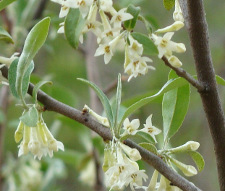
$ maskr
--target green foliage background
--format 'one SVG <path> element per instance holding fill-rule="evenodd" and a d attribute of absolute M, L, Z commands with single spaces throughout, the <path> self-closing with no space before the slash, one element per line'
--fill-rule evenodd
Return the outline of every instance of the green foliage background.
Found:
<path fill-rule="evenodd" d="M 46 86 L 42 89 L 53 97 L 71 106 L 82 110 L 84 104 L 89 105 L 89 88 L 75 78 L 87 78 L 85 61 L 81 53 L 71 48 L 62 34 L 56 34 L 59 23 L 63 20 L 58 18 L 60 6 L 49 1 L 43 16 L 50 16 L 52 20 L 49 36 L 46 43 L 34 60 L 35 64 L 35 69 L 30 80 L 35 84 L 40 80 L 51 80 L 54 86 Z M 55 158 L 64 159 L 66 167 L 66 175 L 57 182 L 51 182 L 52 188 L 57 187 L 57 190 L 66 190 L 70 189 L 75 190 L 81 189 L 92 190 L 79 181 L 80 153 L 88 156 L 87 151 L 87 143 L 90 136 L 89 130 L 85 127 L 76 122 L 59 115 L 52 112 L 45 112 L 44 118 L 49 128 L 51 127 L 57 138 L 65 144 L 66 155 L 61 152 L 54 154 Z M 190 108 L 181 129 L 172 139 L 172 146 L 178 146 L 190 140 L 198 141 L 201 145 L 199 151 L 204 157 L 206 164 L 205 168 L 201 173 L 189 179 L 203 190 L 219 190 L 218 184 L 215 158 L 212 143 L 201 103 L 200 97 L 195 89 L 191 88 Z M 225 77 L 225 67 L 224 63 L 225 55 L 225 47 L 224 24 L 225 16 L 223 0 L 216 1 L 204 0 L 206 15 L 209 27 L 210 39 L 213 60 L 216 72 L 220 76 Z M 169 69 L 156 57 L 152 57 L 156 71 L 151 71 L 146 75 L 131 80 L 131 82 L 123 82 L 122 102 L 126 105 L 131 103 L 141 95 L 147 94 L 151 95 L 160 89 L 167 80 Z M 14 140 L 14 132 L 17 126 L 22 111 L 19 107 L 15 107 L 16 102 L 11 95 L 9 98 L 9 106 L 7 114 L 4 118 L 7 124 L 4 142 L 4 162 L 7 162 L 7 153 L 12 153 L 17 159 L 17 146 Z M 139 0 L 137 1 L 131 1 L 140 6 L 144 15 L 148 15 L 154 23 L 154 28 L 161 28 L 173 23 L 172 16 L 173 11 L 164 10 L 162 1 L 155 1 Z M 123 73 L 123 54 L 118 52 L 109 64 L 105 65 L 102 57 L 97 57 L 97 63 L 92 69 L 97 69 L 100 81 L 100 86 L 103 90 L 113 81 L 117 78 L 118 72 Z M 144 107 L 133 115 L 132 118 L 140 118 L 141 125 L 149 115 L 153 113 L 153 125 L 161 129 L 163 124 L 162 120 L 161 103 L 162 98 Z M 187 48 L 187 53 L 178 56 L 183 63 L 183 68 L 192 74 L 195 74 L 194 65 L 188 35 L 185 29 L 176 33 L 172 40 L 179 42 L 184 42 Z M 0 47 L 0 54 L 6 56 L 10 56 L 10 52 L 14 45 L 5 44 L 1 42 Z M 117 8 L 126 6 L 130 1 L 126 0 L 114 1 Z M 21 47 L 26 36 L 26 32 L 20 34 L 20 37 L 15 45 Z M 224 107 L 224 88 L 220 87 L 221 99 Z M 140 32 L 145 32 L 141 23 L 138 23 L 136 29 Z M 147 167 L 150 178 L 153 170 L 143 163 L 144 167 Z M 190 158 L 183 158 L 182 161 L 193 164 Z M 101 140 L 94 140 L 97 147 L 101 147 Z M 26 28 L 30 26 L 34 23 L 26 22 Z M 17 0 L 22 4 L 28 2 L 25 0 Z M 114 96 L 116 89 L 109 96 Z M 44 159 L 43 166 L 48 159 Z M 0 17 L 0 25 L 2 25 L 2 20 Z M 43 172 L 47 170 L 42 167 Z M 17 21 L 23 26 L 21 21 Z"/>

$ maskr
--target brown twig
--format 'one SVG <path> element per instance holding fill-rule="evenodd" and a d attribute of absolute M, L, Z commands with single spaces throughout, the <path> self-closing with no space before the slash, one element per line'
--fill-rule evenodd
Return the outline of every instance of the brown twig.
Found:
<path fill-rule="evenodd" d="M 162 58 L 163 62 L 164 60 L 165 65 L 166 65 L 175 71 L 177 75 L 185 79 L 200 92 L 202 92 L 206 90 L 206 87 L 197 80 L 194 78 L 188 73 L 183 69 L 181 68 L 177 68 L 171 65 L 168 60 L 164 55 Z"/>
<path fill-rule="evenodd" d="M 188 32 L 195 61 L 195 63 L 198 79 L 200 83 L 207 87 L 207 91 L 199 92 L 201 97 L 206 117 L 208 121 L 211 134 L 213 140 L 215 153 L 217 162 L 218 175 L 219 175 L 220 190 L 223 191 L 225 190 L 225 143 L 224 145 L 225 137 L 225 118 L 219 96 L 217 84 L 216 85 L 215 72 L 213 66 L 209 44 L 209 37 L 208 28 L 205 15 L 205 12 L 202 0 L 179 0 L 184 14 L 185 22 Z"/>
<path fill-rule="evenodd" d="M 91 116 L 89 116 L 87 112 L 82 112 L 76 109 L 58 101 L 51 97 L 45 93 L 39 89 L 37 97 L 38 99 L 44 106 L 48 111 L 53 111 L 68 117 L 86 126 L 90 129 L 94 131 L 98 134 L 105 140 L 111 140 L 112 136 L 109 128 L 107 128 L 93 119 Z M 126 144 L 131 147 L 138 149 L 142 157 L 148 164 L 152 166 L 175 185 L 182 189 L 184 191 L 200 191 L 200 189 L 190 182 L 183 177 L 178 174 L 165 164 L 161 158 L 148 151 L 132 141 L 126 139 L 125 144 Z M 8 76 L 8 69 L 4 66 L 1 70 L 4 77 L 7 78 Z M 31 95 L 34 87 L 33 83 L 29 85 L 28 93 Z"/>

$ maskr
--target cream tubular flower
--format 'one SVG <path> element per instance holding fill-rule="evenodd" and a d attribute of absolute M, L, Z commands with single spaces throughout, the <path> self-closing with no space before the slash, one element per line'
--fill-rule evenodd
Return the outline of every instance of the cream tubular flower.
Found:
<path fill-rule="evenodd" d="M 93 0 L 80 0 L 78 1 L 79 9 L 83 18 L 85 18 L 88 14 L 90 7 L 93 3 Z"/>
<path fill-rule="evenodd" d="M 103 41 L 103 42 L 107 43 L 113 39 L 119 36 L 117 35 L 120 35 L 120 32 L 122 28 L 121 29 L 121 25 L 120 27 L 116 27 L 112 28 L 110 24 L 108 19 L 105 14 L 104 11 L 100 10 L 99 13 L 101 17 L 103 28 L 104 29 L 101 35 L 97 38 L 97 42 L 99 43 Z"/>
<path fill-rule="evenodd" d="M 170 161 L 176 166 L 183 172 L 185 176 L 193 176 L 197 174 L 198 173 L 195 167 L 191 165 L 187 165 L 175 159 L 170 157 Z"/>
<path fill-rule="evenodd" d="M 65 4 L 67 7 L 74 8 L 79 8 L 81 14 L 84 19 L 87 15 L 89 11 L 90 7 L 93 3 L 93 0 L 66 0 Z"/>
<path fill-rule="evenodd" d="M 174 32 L 168 32 L 162 37 L 157 36 L 153 34 L 152 37 L 156 46 L 157 46 L 159 52 L 158 57 L 161 58 L 164 56 L 162 55 L 171 56 L 172 54 L 172 52 L 182 53 L 186 51 L 185 45 L 182 43 L 176 43 L 172 41 L 171 40 L 171 39 L 174 34 Z"/>
<path fill-rule="evenodd" d="M 158 177 L 158 173 L 159 174 L 157 170 L 154 170 L 152 177 L 148 186 L 146 189 L 146 191 L 155 191 Z"/>
<path fill-rule="evenodd" d="M 152 136 L 155 141 L 156 142 L 157 142 L 155 136 L 156 135 L 160 134 L 161 132 L 161 130 L 152 125 L 152 115 L 150 115 L 146 120 L 146 124 L 144 124 L 144 128 L 138 131 L 141 131 L 147 133 Z"/>
<path fill-rule="evenodd" d="M 59 14 L 59 18 L 61 18 L 66 17 L 69 11 L 69 6 L 67 6 L 67 1 L 65 0 L 50 0 L 61 5 L 61 9 Z"/>
<path fill-rule="evenodd" d="M 112 58 L 114 49 L 121 39 L 123 35 L 123 33 L 122 33 L 114 39 L 108 43 L 102 44 L 100 44 L 96 51 L 95 55 L 93 56 L 97 56 L 104 55 L 104 60 L 105 64 L 108 64 L 111 59 Z"/>
<path fill-rule="evenodd" d="M 135 135 L 138 131 L 139 125 L 140 127 L 140 123 L 139 119 L 135 119 L 130 122 L 128 118 L 126 118 L 123 123 L 123 129 L 125 130 L 122 136 L 127 135 Z"/>
<path fill-rule="evenodd" d="M 53 151 L 64 150 L 64 146 L 61 142 L 56 140 L 48 129 L 42 118 L 41 113 L 36 127 L 29 127 L 24 124 L 23 122 L 20 122 L 18 127 L 15 133 L 15 141 L 18 142 L 23 138 L 23 139 L 19 146 L 19 151 L 18 156 L 24 155 L 28 153 L 30 151 L 34 156 L 34 158 L 38 158 L 39 160 L 43 157 L 41 156 L 45 156 L 48 154 L 51 158 L 53 155 Z M 21 136 L 21 134 L 23 130 L 23 134 Z"/>
<path fill-rule="evenodd" d="M 138 150 L 134 148 L 130 148 L 130 147 L 122 143 L 120 143 L 120 146 L 125 153 L 127 154 L 130 159 L 134 161 L 141 160 L 141 156 Z"/>
<path fill-rule="evenodd" d="M 114 15 L 113 13 L 115 13 L 115 11 L 113 7 L 113 1 L 111 0 L 100 0 L 100 9 L 105 12 L 109 12 Z"/>
<path fill-rule="evenodd" d="M 170 64 L 176 68 L 178 68 L 182 66 L 182 62 L 175 56 L 174 57 L 173 55 L 169 57 L 168 60 Z"/>
<path fill-rule="evenodd" d="M 137 55 L 142 55 L 143 51 L 143 45 L 141 44 L 130 35 L 129 36 L 130 45 L 128 47 L 128 51 L 130 55 L 134 55 L 132 56 L 139 54 Z"/>
<path fill-rule="evenodd" d="M 127 8 L 124 8 L 120 10 L 121 11 L 116 12 L 115 16 L 114 14 L 111 20 L 111 23 L 115 24 L 114 25 L 114 27 L 121 27 L 122 22 L 132 19 L 133 17 L 131 14 L 127 13 L 126 12 Z"/>
<path fill-rule="evenodd" d="M 175 21 L 173 24 L 161 29 L 156 30 L 155 33 L 161 33 L 172 32 L 180 30 L 184 25 L 184 23 L 180 21 Z"/>
<path fill-rule="evenodd" d="M 102 24 L 100 22 L 96 21 L 97 12 L 97 8 L 98 9 L 96 4 L 93 4 L 90 9 L 86 22 L 85 26 L 82 32 L 83 33 L 87 33 L 85 32 L 92 31 L 98 38 L 100 37 L 102 32 L 100 28 L 100 27 Z"/>
<path fill-rule="evenodd" d="M 150 58 L 146 57 L 140 57 L 138 54 L 136 57 L 129 61 L 131 62 L 129 63 L 128 64 L 125 68 L 125 73 L 129 74 L 130 75 L 128 79 L 128 83 L 134 76 L 135 78 L 139 75 L 145 75 L 148 71 L 148 69 L 150 69 L 154 70 L 155 68 L 151 66 L 148 66 L 146 62 L 152 62 L 152 60 Z"/>
<path fill-rule="evenodd" d="M 118 147 L 116 152 L 117 154 L 117 163 L 108 169 L 105 174 L 106 180 L 106 186 L 110 188 L 110 189 L 121 190 L 130 185 L 132 191 L 133 189 L 134 191 L 134 187 L 137 187 L 142 188 L 142 183 L 144 179 L 144 182 L 147 178 L 147 175 L 146 175 L 144 170 L 139 170 L 138 164 L 135 162 L 131 160 L 123 154 L 121 149 L 119 148 Z"/>
<path fill-rule="evenodd" d="M 179 0 L 175 0 L 175 9 L 173 14 L 173 18 L 175 21 L 179 21 L 184 22 L 184 20 L 183 16 L 182 11 L 179 4 Z"/>

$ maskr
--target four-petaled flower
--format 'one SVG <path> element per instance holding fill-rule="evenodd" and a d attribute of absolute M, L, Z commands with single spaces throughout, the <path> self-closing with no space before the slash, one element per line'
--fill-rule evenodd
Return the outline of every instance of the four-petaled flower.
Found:
<path fill-rule="evenodd" d="M 125 130 L 123 134 L 124 135 L 128 135 L 126 134 L 131 135 L 135 135 L 138 131 L 139 125 L 140 127 L 140 123 L 139 119 L 135 119 L 130 122 L 128 118 L 126 118 L 123 123 L 123 129 Z"/>
<path fill-rule="evenodd" d="M 133 17 L 131 14 L 127 13 L 126 14 L 126 10 L 128 9 L 124 8 L 120 10 L 114 14 L 111 20 L 111 23 L 115 24 L 114 25 L 114 27 L 121 27 L 121 23 L 128 20 L 132 19 Z"/>
<path fill-rule="evenodd" d="M 155 136 L 156 135 L 157 135 L 161 133 L 161 130 L 152 125 L 152 115 L 150 115 L 146 120 L 146 124 L 144 124 L 144 128 L 139 131 L 141 131 L 147 133 L 151 135 L 155 141 L 156 142 L 157 142 Z"/>
<path fill-rule="evenodd" d="M 164 56 L 162 55 L 171 56 L 172 54 L 172 52 L 182 53 L 186 51 L 185 45 L 182 43 L 176 43 L 170 40 L 174 34 L 174 32 L 167 32 L 163 37 L 157 36 L 154 33 L 152 36 L 153 39 L 155 44 L 157 47 L 159 52 L 158 57 L 161 58 Z"/>

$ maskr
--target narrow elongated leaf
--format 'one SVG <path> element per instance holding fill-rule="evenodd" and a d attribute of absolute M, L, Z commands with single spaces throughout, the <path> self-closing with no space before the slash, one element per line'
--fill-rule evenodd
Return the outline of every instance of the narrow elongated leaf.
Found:
<path fill-rule="evenodd" d="M 133 38 L 137 40 L 137 41 L 143 45 L 144 50 L 144 54 L 152 56 L 153 55 L 158 55 L 158 50 L 154 43 L 153 42 L 149 37 L 143 34 L 136 32 L 135 32 L 131 34 Z"/>
<path fill-rule="evenodd" d="M 79 38 L 83 29 L 85 25 L 85 21 L 82 17 L 80 13 L 79 9 L 70 9 L 65 21 L 65 34 L 66 38 L 69 43 L 73 48 L 77 49 L 79 44 Z"/>
<path fill-rule="evenodd" d="M 16 88 L 15 84 L 16 86 L 17 69 L 19 59 L 15 59 L 11 64 L 9 70 L 8 76 L 10 89 L 14 97 L 19 98 L 18 94 L 17 93 Z M 25 95 L 28 89 L 29 85 L 30 78 L 30 74 L 31 74 L 34 68 L 34 64 L 33 61 L 32 61 L 27 70 L 25 73 L 22 84 L 22 91 L 23 95 Z"/>
<path fill-rule="evenodd" d="M 150 143 L 140 143 L 139 145 L 145 149 L 155 154 L 156 156 L 157 154 L 157 148 L 155 147 L 156 146 Z"/>
<path fill-rule="evenodd" d="M 7 7 L 7 6 L 17 0 L 1 0 L 0 3 L 0 11 Z"/>
<path fill-rule="evenodd" d="M 98 87 L 93 83 L 89 81 L 84 79 L 78 78 L 78 80 L 80 80 L 82 82 L 86 83 L 88 85 L 95 91 L 99 98 L 103 106 L 105 111 L 110 124 L 110 127 L 114 126 L 113 125 L 114 118 L 111 106 L 107 97 L 106 96 L 99 87 Z"/>
<path fill-rule="evenodd" d="M 37 83 L 34 87 L 32 94 L 35 102 L 37 102 L 37 95 L 38 91 L 43 85 L 48 84 L 52 85 L 52 82 L 50 81 L 41 81 Z"/>
<path fill-rule="evenodd" d="M 175 88 L 183 86 L 187 84 L 187 81 L 182 78 L 175 78 L 177 79 L 172 79 L 170 80 L 163 86 L 159 92 L 151 96 L 144 98 L 133 104 L 129 107 L 127 109 L 123 115 L 122 119 L 119 124 L 121 126 L 123 121 L 130 115 L 135 111 L 145 105 L 149 103 L 160 96 L 164 94 L 163 93 L 167 92 Z"/>
<path fill-rule="evenodd" d="M 114 119 L 114 127 L 115 129 L 117 125 L 117 121 L 119 117 L 119 113 L 121 101 L 121 95 L 122 87 L 121 78 L 121 74 L 119 74 L 118 77 L 117 89 L 116 98 L 116 105 Z"/>
<path fill-rule="evenodd" d="M 22 83 L 24 76 L 24 75 L 28 68 L 35 55 L 36 55 L 38 51 L 44 43 L 47 37 L 50 23 L 50 19 L 51 18 L 47 17 L 35 25 L 28 35 L 25 41 L 24 47 L 18 63 L 17 69 L 16 86 L 17 94 L 20 96 L 24 97 L 25 94 L 22 91 Z"/>
<path fill-rule="evenodd" d="M 188 153 L 192 158 L 197 166 L 197 167 L 200 172 L 204 169 L 205 163 L 203 156 L 198 152 L 196 151 L 192 151 L 188 152 Z"/>
<path fill-rule="evenodd" d="M 0 40 L 3 40 L 7 42 L 14 43 L 12 38 L 8 32 L 2 27 L 0 25 Z"/>
<path fill-rule="evenodd" d="M 165 9 L 169 10 L 173 8 L 175 4 L 175 0 L 163 0 L 163 2 Z"/>
<path fill-rule="evenodd" d="M 185 85 L 185 86 L 177 88 L 168 92 L 164 94 L 162 106 L 163 126 L 164 138 L 164 142 L 167 142 L 179 129 L 182 124 L 187 112 L 189 104 L 190 92 L 190 85 Z"/>
<path fill-rule="evenodd" d="M 135 26 L 137 21 L 138 16 L 140 12 L 140 7 L 135 7 L 135 6 L 131 4 L 132 5 L 129 5 L 127 9 L 127 13 L 130 13 L 133 17 L 133 19 L 125 21 L 124 23 L 124 27 L 128 30 L 132 30 Z"/>
<path fill-rule="evenodd" d="M 36 108 L 35 107 L 34 105 L 33 107 L 32 107 L 27 111 L 24 112 L 24 113 L 20 118 L 21 121 L 26 125 L 30 127 L 33 127 L 37 126 L 38 118 L 38 112 Z"/>

